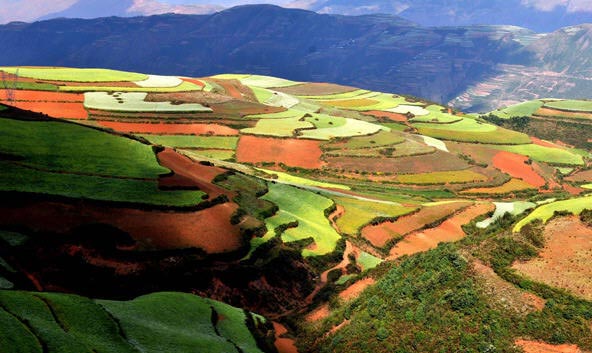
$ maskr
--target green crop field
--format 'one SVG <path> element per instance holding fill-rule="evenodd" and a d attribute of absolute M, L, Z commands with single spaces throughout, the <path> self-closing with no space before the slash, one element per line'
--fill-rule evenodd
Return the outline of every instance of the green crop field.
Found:
<path fill-rule="evenodd" d="M 363 272 L 364 271 L 369 270 L 374 268 L 384 261 L 377 257 L 363 251 L 361 251 L 358 258 L 357 257 L 357 262 L 361 267 Z"/>
<path fill-rule="evenodd" d="M 463 128 L 477 127 L 479 123 L 475 123 L 463 124 L 450 129 L 451 126 L 459 123 L 449 124 L 428 124 L 418 123 L 414 125 L 422 135 L 426 135 L 435 138 L 446 140 L 488 144 L 513 144 L 518 145 L 532 143 L 528 135 L 499 127 L 493 130 L 489 131 L 454 130 L 456 127 Z M 485 127 L 487 130 L 491 127 Z M 478 127 L 479 129 L 484 127 Z"/>
<path fill-rule="evenodd" d="M 348 190 L 351 188 L 344 185 L 332 183 L 324 182 L 296 176 L 286 173 L 275 171 L 268 170 L 260 168 L 255 168 L 258 170 L 268 174 L 268 177 L 273 180 L 277 180 L 289 184 L 299 186 L 310 186 L 315 187 L 337 189 L 344 190 Z"/>
<path fill-rule="evenodd" d="M 151 142 L 151 143 L 169 147 L 188 148 L 218 149 L 225 150 L 232 150 L 236 149 L 239 137 L 234 136 L 204 136 L 182 135 L 165 135 L 143 134 L 141 136 Z"/>
<path fill-rule="evenodd" d="M 140 178 L 148 178 L 153 179 L 162 174 L 167 174 L 169 170 L 159 165 L 151 147 L 136 141 L 78 125 L 59 122 L 42 122 L 24 121 L 0 118 L 2 129 L 2 137 L 0 141 L 0 152 L 18 157 L 22 157 L 21 164 L 34 168 L 39 168 L 47 171 L 102 175 L 113 177 Z"/>
<path fill-rule="evenodd" d="M 544 103 L 539 100 L 534 100 L 515 105 L 502 109 L 491 112 L 498 117 L 506 119 L 508 118 L 526 116 L 531 116 L 538 110 L 542 107 Z"/>
<path fill-rule="evenodd" d="M 361 228 L 368 224 L 372 221 L 379 218 L 395 218 L 413 212 L 416 208 L 395 204 L 375 202 L 345 197 L 332 197 L 336 203 L 344 208 L 345 212 L 342 216 L 337 219 L 336 223 L 340 231 L 349 235 L 356 235 L 360 233 Z"/>
<path fill-rule="evenodd" d="M 261 198 L 276 204 L 280 210 L 277 215 L 266 220 L 268 229 L 274 229 L 280 224 L 284 224 L 295 221 L 298 222 L 298 227 L 288 229 L 282 233 L 281 237 L 284 242 L 289 242 L 301 240 L 308 238 L 313 238 L 316 245 L 314 250 L 307 249 L 303 250 L 303 256 L 311 256 L 324 255 L 334 251 L 337 243 L 341 237 L 331 226 L 328 220 L 325 216 L 324 211 L 332 206 L 333 202 L 329 199 L 311 192 L 302 190 L 291 186 L 280 184 L 269 184 L 269 193 Z M 276 217 L 281 217 L 281 222 L 277 221 Z"/>
<path fill-rule="evenodd" d="M 235 351 L 236 346 L 245 352 L 261 352 L 253 336 L 244 323 L 248 314 L 257 322 L 259 318 L 222 303 L 188 294 L 178 293 L 159 293 L 143 296 L 130 301 L 95 301 L 74 295 L 12 291 L 0 291 L 0 348 L 16 347 L 20 349 L 6 352 L 40 352 L 82 353 L 103 352 L 108 353 L 163 352 L 211 352 Z M 223 319 L 214 324 L 211 319 L 214 314 Z"/>
<path fill-rule="evenodd" d="M 179 151 L 183 153 L 187 152 L 191 152 L 196 155 L 217 160 L 230 160 L 234 158 L 235 154 L 234 150 L 216 149 L 210 149 L 190 150 L 180 149 Z"/>
<path fill-rule="evenodd" d="M 577 154 L 565 149 L 548 147 L 532 144 L 523 144 L 525 145 L 507 146 L 502 145 L 496 146 L 491 146 L 494 148 L 519 154 L 527 156 L 535 161 L 544 162 L 557 165 L 584 165 L 584 161 L 581 155 Z"/>
<path fill-rule="evenodd" d="M 582 100 L 562 100 L 558 101 L 554 101 L 545 103 L 545 107 L 547 107 L 562 110 L 581 112 L 592 112 L 592 101 Z"/>
<path fill-rule="evenodd" d="M 245 77 L 234 77 L 239 80 L 240 80 L 243 85 L 260 87 L 264 88 L 285 87 L 293 86 L 301 83 L 293 81 L 279 78 L 267 76 L 252 75 Z"/>
<path fill-rule="evenodd" d="M 458 170 L 456 171 L 433 172 L 427 173 L 398 175 L 396 180 L 401 183 L 408 184 L 436 184 L 459 183 L 481 182 L 487 180 L 487 177 L 472 170 Z"/>
<path fill-rule="evenodd" d="M 424 109 L 429 113 L 426 115 L 416 115 L 413 119 L 409 120 L 414 123 L 418 122 L 433 123 L 448 124 L 456 122 L 462 123 L 463 118 L 461 117 L 449 114 L 446 112 L 442 112 L 443 107 L 435 105 L 431 105 Z"/>
<path fill-rule="evenodd" d="M 91 82 L 109 82 L 132 81 L 140 81 L 148 79 L 148 75 L 144 74 L 104 69 L 88 69 L 66 68 L 50 68 L 0 67 L 0 70 L 14 74 L 18 71 L 19 76 L 43 80 L 54 81 Z"/>
<path fill-rule="evenodd" d="M 254 86 L 250 87 L 258 101 L 261 103 L 264 103 L 273 96 L 273 91 L 267 89 Z"/>
<path fill-rule="evenodd" d="M 326 144 L 322 147 L 326 150 L 358 149 L 372 148 L 388 146 L 400 144 L 406 141 L 405 137 L 397 132 L 394 132 L 382 130 L 375 134 L 368 136 L 359 136 L 348 139 L 345 143 L 339 142 Z"/>
<path fill-rule="evenodd" d="M 84 106 L 89 109 L 103 110 L 108 111 L 135 112 L 172 112 L 176 113 L 199 112 L 212 112 L 212 109 L 199 104 L 173 104 L 170 102 L 150 102 L 144 101 L 148 93 L 142 92 L 118 92 L 114 93 L 98 92 L 88 92 L 84 94 Z"/>
<path fill-rule="evenodd" d="M 325 95 L 302 95 L 298 97 L 309 99 L 316 100 L 335 100 L 357 98 L 370 98 L 379 95 L 381 93 L 368 91 L 368 90 L 359 89 L 351 91 L 347 92 Z"/>
<path fill-rule="evenodd" d="M 285 110 L 287 111 L 277 113 L 261 114 L 249 115 L 245 116 L 245 118 L 250 119 L 273 119 L 296 118 L 300 118 L 306 114 L 304 112 L 292 109 Z"/>
<path fill-rule="evenodd" d="M 518 232 L 527 224 L 537 219 L 541 220 L 545 223 L 557 212 L 566 211 L 577 215 L 586 209 L 592 209 L 592 195 L 588 195 L 583 197 L 560 201 L 555 202 L 538 207 L 526 217 L 516 224 L 513 229 L 514 232 Z"/>
<path fill-rule="evenodd" d="M 313 124 L 317 129 L 330 128 L 334 128 L 342 126 L 346 124 L 346 119 L 342 117 L 331 116 L 324 114 L 310 114 L 313 116 L 305 118 L 305 120 Z"/>
<path fill-rule="evenodd" d="M 431 129 L 438 130 L 436 129 L 462 132 L 478 132 L 483 133 L 496 131 L 498 128 L 494 125 L 487 123 L 480 122 L 474 119 L 466 118 L 461 118 L 460 121 L 449 124 L 420 123 L 414 123 L 414 126 L 421 130 L 422 129 Z"/>
<path fill-rule="evenodd" d="M 201 90 L 207 91 L 211 90 L 206 81 L 206 87 L 204 88 L 193 83 L 184 81 L 182 84 L 174 87 L 123 87 L 93 86 L 91 83 L 87 86 L 59 86 L 59 91 L 70 92 L 144 92 L 167 93 L 182 92 L 203 91 Z"/>

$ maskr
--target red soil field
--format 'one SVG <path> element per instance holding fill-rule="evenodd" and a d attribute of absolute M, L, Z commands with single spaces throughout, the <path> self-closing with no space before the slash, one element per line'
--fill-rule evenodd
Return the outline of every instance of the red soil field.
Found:
<path fill-rule="evenodd" d="M 542 342 L 519 339 L 515 341 L 516 345 L 524 350 L 525 353 L 583 353 L 583 351 L 579 349 L 579 347 L 575 345 L 566 344 L 558 345 L 553 345 L 546 343 Z"/>
<path fill-rule="evenodd" d="M 306 320 L 309 322 L 316 322 L 324 319 L 328 317 L 329 317 L 330 313 L 329 304 L 325 304 L 316 309 L 306 316 Z"/>
<path fill-rule="evenodd" d="M 531 140 L 534 144 L 545 147 L 557 148 L 559 146 L 550 142 L 539 139 L 531 136 Z"/>
<path fill-rule="evenodd" d="M 216 79 L 212 79 L 210 80 L 221 86 L 225 90 L 226 94 L 231 96 L 231 97 L 239 99 L 243 99 L 243 95 L 239 89 L 236 87 L 241 83 L 237 80 L 232 80 Z"/>
<path fill-rule="evenodd" d="M 54 102 L 73 102 L 84 103 L 84 95 L 75 93 L 67 93 L 46 91 L 18 90 L 14 90 L 14 101 L 31 101 Z M 0 101 L 7 101 L 7 90 L 0 90 Z"/>
<path fill-rule="evenodd" d="M 289 166 L 311 169 L 317 169 L 322 168 L 323 164 L 320 158 L 322 154 L 319 141 L 294 139 L 286 139 L 268 138 L 246 135 L 240 137 L 237 149 L 236 156 L 238 162 L 247 162 L 251 163 L 270 162 L 283 163 Z"/>
<path fill-rule="evenodd" d="M 206 84 L 202 81 L 197 79 L 187 78 L 181 78 L 183 81 L 191 83 L 203 88 Z"/>
<path fill-rule="evenodd" d="M 27 224 L 32 230 L 41 229 L 51 232 L 66 233 L 79 226 L 91 223 L 99 223 L 110 224 L 129 234 L 140 243 L 142 248 L 149 249 L 173 249 L 197 247 L 202 249 L 211 254 L 228 252 L 238 250 L 242 244 L 242 237 L 240 233 L 240 225 L 231 225 L 230 219 L 239 206 L 233 203 L 220 204 L 204 210 L 193 212 L 176 212 L 153 210 L 152 211 L 117 207 L 109 207 L 76 201 L 71 203 L 44 201 L 32 202 L 21 202 L 17 205 L 10 205 L 0 208 L 2 215 L 0 222 L 4 225 Z"/>
<path fill-rule="evenodd" d="M 45 114 L 51 117 L 69 119 L 84 120 L 88 118 L 88 113 L 85 109 L 82 103 L 70 103 L 48 102 L 11 102 L 11 105 L 17 108 Z"/>
<path fill-rule="evenodd" d="M 539 175 L 535 173 L 531 166 L 530 166 L 525 163 L 528 159 L 528 157 L 513 153 L 504 151 L 500 151 L 493 157 L 493 165 L 503 172 L 508 174 L 513 177 L 521 179 L 533 186 L 540 188 L 546 184 L 545 180 Z"/>
<path fill-rule="evenodd" d="M 200 190 L 208 194 L 210 199 L 213 199 L 222 194 L 226 195 L 231 199 L 235 196 L 233 192 L 215 185 L 211 183 L 214 178 L 219 175 L 226 172 L 228 170 L 222 168 L 211 166 L 202 165 L 201 163 L 196 162 L 185 156 L 176 152 L 173 149 L 167 148 L 163 151 L 158 153 L 157 157 L 161 165 L 172 170 L 176 174 L 194 181 Z"/>
<path fill-rule="evenodd" d="M 376 225 L 370 225 L 363 228 L 361 232 L 362 236 L 368 240 L 374 246 L 380 248 L 385 246 L 389 240 L 398 237 L 403 236 L 411 232 L 424 227 L 429 224 L 448 216 L 465 207 L 470 206 L 473 202 L 455 202 L 451 203 L 425 207 L 415 213 L 401 217 L 394 222 L 387 222 Z"/>
<path fill-rule="evenodd" d="M 512 267 L 532 279 L 552 286 L 565 289 L 588 300 L 592 300 L 592 267 L 588 266 L 592 258 L 592 228 L 583 224 L 577 216 L 555 218 L 547 224 L 544 231 L 545 245 L 543 249 L 536 258 L 525 262 L 515 262 Z"/>
<path fill-rule="evenodd" d="M 276 334 L 276 339 L 274 344 L 279 353 L 298 353 L 295 343 L 293 339 L 286 338 L 282 338 L 282 336 L 289 332 L 284 326 L 276 322 L 273 322 L 273 326 Z"/>
<path fill-rule="evenodd" d="M 340 293 L 339 294 L 339 298 L 344 301 L 350 301 L 357 298 L 365 289 L 372 285 L 376 282 L 373 278 L 366 278 L 355 283 Z"/>
<path fill-rule="evenodd" d="M 159 134 L 182 134 L 205 135 L 224 135 L 222 136 L 238 135 L 238 130 L 223 125 L 215 124 L 182 124 L 160 123 L 136 123 L 126 122 L 98 121 L 99 125 L 121 132 L 130 133 Z"/>
<path fill-rule="evenodd" d="M 389 259 L 396 259 L 405 255 L 410 255 L 436 248 L 440 242 L 452 242 L 460 240 L 466 236 L 461 226 L 470 223 L 470 221 L 479 216 L 494 210 L 495 205 L 488 203 L 486 204 L 478 204 L 470 207 L 458 214 L 450 218 L 437 227 L 413 233 L 407 236 L 391 249 Z"/>
<path fill-rule="evenodd" d="M 396 122 L 406 122 L 408 121 L 407 117 L 403 114 L 396 113 L 383 111 L 366 111 L 368 112 L 364 112 L 361 114 L 373 116 L 379 118 L 386 118 Z"/>
<path fill-rule="evenodd" d="M 585 191 L 584 189 L 567 184 L 563 184 L 563 189 L 572 195 L 579 195 Z"/>

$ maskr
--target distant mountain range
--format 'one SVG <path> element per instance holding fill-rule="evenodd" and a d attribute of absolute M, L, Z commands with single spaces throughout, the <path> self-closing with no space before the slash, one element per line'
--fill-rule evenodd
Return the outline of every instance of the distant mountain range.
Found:
<path fill-rule="evenodd" d="M 90 20 L 58 19 L 29 24 L 17 23 L 0 26 L 0 38 L 3 48 L 0 65 L 45 65 L 87 67 L 102 67 L 159 74 L 181 73 L 192 76 L 203 76 L 224 72 L 251 73 L 277 76 L 302 81 L 334 82 L 376 90 L 393 91 L 424 97 L 471 111 L 484 111 L 525 100 L 551 96 L 555 97 L 588 98 L 592 93 L 591 60 L 592 25 L 569 27 L 547 35 L 542 35 L 520 27 L 501 26 L 424 27 L 392 15 L 367 15 L 355 17 L 323 14 L 268 5 L 237 7 L 210 15 L 165 15 L 129 18 L 103 18 Z"/>
<path fill-rule="evenodd" d="M 350 15 L 377 14 L 378 13 L 396 15 L 425 26 L 452 26 L 481 24 L 494 25 L 513 25 L 528 28 L 538 32 L 550 32 L 563 27 L 592 22 L 592 0 L 412 0 L 372 0 L 368 1 L 356 0 L 264 0 L 260 1 L 283 5 L 285 7 L 311 10 L 320 13 Z M 246 4 L 255 2 L 247 0 L 228 1 L 196 0 L 174 1 L 175 5 L 165 0 L 57 0 L 50 3 L 42 0 L 10 0 L 0 8 L 0 24 L 12 21 L 30 21 L 63 17 L 72 18 L 93 18 L 113 16 L 126 17 L 170 13 L 193 14 L 210 14 L 221 10 L 229 4 Z M 184 2 L 188 5 L 177 5 Z"/>

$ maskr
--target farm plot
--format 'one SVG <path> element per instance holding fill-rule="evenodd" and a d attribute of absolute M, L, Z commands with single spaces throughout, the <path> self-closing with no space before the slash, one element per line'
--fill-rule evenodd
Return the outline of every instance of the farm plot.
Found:
<path fill-rule="evenodd" d="M 247 77 L 236 77 L 243 85 L 260 87 L 264 88 L 287 87 L 296 85 L 301 83 L 285 79 L 267 76 L 251 75 Z"/>
<path fill-rule="evenodd" d="M 417 115 L 409 121 L 414 122 L 436 123 L 440 124 L 449 124 L 459 122 L 464 118 L 457 116 L 448 113 L 445 108 L 435 105 L 429 105 L 425 110 L 428 114 L 421 114 Z M 441 111 L 445 110 L 446 112 Z"/>
<path fill-rule="evenodd" d="M 362 149 L 382 147 L 400 144 L 406 141 L 405 137 L 401 133 L 382 130 L 375 134 L 368 136 L 361 136 L 353 137 L 344 141 L 333 141 L 323 145 L 323 149 L 327 151 L 338 150 Z"/>
<path fill-rule="evenodd" d="M 573 182 L 592 182 L 592 168 L 591 170 L 587 170 L 579 172 L 566 178 L 565 179 L 565 180 Z"/>
<path fill-rule="evenodd" d="M 333 116 L 324 114 L 309 113 L 305 118 L 305 120 L 311 122 L 317 129 L 330 128 L 334 128 L 342 126 L 346 124 L 346 119 L 342 117 Z"/>
<path fill-rule="evenodd" d="M 287 109 L 292 108 L 296 106 L 300 103 L 299 99 L 293 96 L 281 92 L 271 91 L 271 96 L 263 101 L 264 104 L 276 107 L 283 107 Z"/>
<path fill-rule="evenodd" d="M 577 119 L 592 120 L 592 112 L 581 112 L 571 111 L 559 110 L 543 107 L 535 112 L 534 116 L 543 118 L 560 119 Z"/>
<path fill-rule="evenodd" d="M 244 117 L 247 119 L 276 119 L 295 118 L 299 118 L 303 117 L 306 113 L 297 110 L 291 109 L 289 109 L 282 112 L 274 113 L 260 114 L 248 115 Z"/>
<path fill-rule="evenodd" d="M 482 182 L 488 180 L 486 176 L 468 168 L 467 170 L 461 170 L 413 174 L 409 174 L 397 175 L 396 180 L 397 182 L 405 184 L 415 184 L 419 185 L 423 184 L 427 185 L 434 184 L 450 184 L 461 183 Z"/>
<path fill-rule="evenodd" d="M 276 204 L 280 210 L 277 215 L 266 220 L 269 231 L 277 227 L 276 217 L 281 217 L 283 224 L 294 222 L 298 223 L 297 228 L 289 228 L 282 233 L 281 237 L 284 242 L 290 242 L 302 240 L 309 238 L 314 239 L 314 246 L 310 249 L 304 249 L 302 253 L 305 256 L 313 256 L 324 255 L 334 251 L 338 241 L 341 237 L 331 226 L 323 211 L 333 206 L 333 201 L 312 192 L 301 190 L 291 186 L 280 184 L 270 184 L 268 193 L 261 198 Z"/>
<path fill-rule="evenodd" d="M 16 101 L 9 104 L 15 107 L 21 109 L 35 112 L 45 114 L 51 117 L 56 118 L 79 120 L 83 120 L 88 118 L 88 113 L 82 103 L 73 103 L 33 101 Z"/>
<path fill-rule="evenodd" d="M 275 171 L 268 170 L 260 168 L 256 168 L 257 170 L 268 174 L 267 178 L 271 180 L 275 180 L 282 183 L 297 186 L 306 186 L 322 188 L 328 189 L 345 190 L 350 190 L 350 187 L 340 184 L 326 182 L 299 177 L 286 173 Z"/>
<path fill-rule="evenodd" d="M 356 98 L 366 98 L 375 96 L 379 95 L 379 93 L 361 89 L 357 89 L 344 92 L 332 94 L 322 95 L 299 95 L 299 97 L 308 99 L 317 100 L 336 100 Z"/>
<path fill-rule="evenodd" d="M 430 110 L 426 109 L 421 106 L 411 105 L 406 104 L 402 104 L 398 106 L 387 110 L 385 111 L 395 113 L 407 115 L 408 114 L 412 114 L 417 117 L 421 116 L 425 116 L 430 114 Z M 430 107 L 434 107 L 441 108 L 441 107 L 434 106 L 430 106 Z"/>
<path fill-rule="evenodd" d="M 316 129 L 312 123 L 306 121 L 302 121 L 297 117 L 295 118 L 265 119 L 259 120 L 254 128 L 246 128 L 241 130 L 241 133 L 246 134 L 281 137 L 295 137 L 298 130 L 299 131 L 303 131 L 303 129 Z"/>
<path fill-rule="evenodd" d="M 544 246 L 536 258 L 523 262 L 514 262 L 512 268 L 534 280 L 551 286 L 565 289 L 588 300 L 592 300 L 592 284 L 589 280 L 592 276 L 592 268 L 588 265 L 592 259 L 592 228 L 588 227 L 580 221 L 579 217 L 570 216 L 555 219 L 547 224 L 543 232 Z"/>
<path fill-rule="evenodd" d="M 533 186 L 539 188 L 546 184 L 546 181 L 532 169 L 530 165 L 526 164 L 528 157 L 517 154 L 503 151 L 496 154 L 493 158 L 493 165 L 503 172 L 515 178 L 519 178 Z"/>
<path fill-rule="evenodd" d="M 393 222 L 386 222 L 376 225 L 371 225 L 363 228 L 361 235 L 366 239 L 375 247 L 381 248 L 387 245 L 389 241 L 399 239 L 413 231 L 428 227 L 432 224 L 437 223 L 458 211 L 473 204 L 472 202 L 464 201 L 458 201 L 454 202 L 449 202 L 430 204 L 424 206 L 417 212 L 400 218 Z"/>
<path fill-rule="evenodd" d="M 336 203 L 344 208 L 344 212 L 342 216 L 337 219 L 336 223 L 340 231 L 345 234 L 352 235 L 357 235 L 364 226 L 369 225 L 373 220 L 388 218 L 395 218 L 413 212 L 416 208 L 396 204 L 375 202 L 344 197 L 332 197 Z"/>
<path fill-rule="evenodd" d="M 525 144 L 521 145 L 505 145 L 492 146 L 490 147 L 527 156 L 535 161 L 548 163 L 554 165 L 584 165 L 584 161 L 582 156 L 566 149 L 541 146 L 536 144 Z"/>
<path fill-rule="evenodd" d="M 396 96 L 384 93 L 381 93 L 370 98 L 364 98 L 356 97 L 356 99 L 346 100 L 342 100 L 318 101 L 322 104 L 341 108 L 349 110 L 360 111 L 387 110 L 394 108 L 402 104 L 408 103 L 404 97 Z M 337 102 L 343 102 L 341 105 Z"/>
<path fill-rule="evenodd" d="M 299 137 L 312 139 L 325 140 L 329 140 L 333 138 L 346 137 L 361 136 L 374 134 L 382 130 L 387 130 L 388 128 L 375 124 L 353 119 L 345 118 L 345 123 L 341 126 L 301 130 Z"/>
<path fill-rule="evenodd" d="M 98 124 L 103 127 L 112 129 L 116 131 L 127 133 L 147 134 L 182 135 L 212 135 L 227 136 L 238 135 L 238 131 L 227 126 L 216 124 L 198 124 L 186 123 L 174 124 L 158 122 L 160 123 L 141 123 L 123 122 L 99 121 Z"/>
<path fill-rule="evenodd" d="M 311 169 L 318 169 L 322 167 L 320 142 L 310 140 L 269 138 L 246 135 L 242 135 L 239 141 L 236 154 L 238 163 L 255 163 L 272 162 L 277 164 L 282 163 L 289 166 Z"/>
<path fill-rule="evenodd" d="M 537 100 L 533 100 L 508 107 L 503 109 L 497 110 L 492 112 L 495 116 L 506 119 L 514 117 L 531 116 L 536 112 L 543 106 L 544 102 Z"/>
<path fill-rule="evenodd" d="M 89 69 L 67 68 L 47 68 L 5 67 L 0 67 L 0 70 L 16 75 L 17 69 L 19 76 L 36 79 L 50 81 L 81 82 L 109 82 L 132 81 L 142 81 L 148 79 L 148 75 L 144 74 L 104 69 Z"/>
<path fill-rule="evenodd" d="M 196 103 L 188 104 L 173 104 L 170 102 L 149 102 L 145 100 L 147 95 L 145 92 L 118 92 L 111 94 L 104 92 L 85 92 L 84 106 L 89 109 L 109 111 L 140 112 L 170 112 L 177 113 L 200 112 L 212 112 L 212 109 Z"/>
<path fill-rule="evenodd" d="M 510 214 L 516 216 L 521 214 L 530 209 L 536 207 L 536 204 L 530 202 L 520 201 L 515 202 L 494 202 L 495 208 L 494 214 L 489 218 L 477 223 L 476 226 L 483 229 L 488 227 L 506 214 Z"/>
<path fill-rule="evenodd" d="M 545 102 L 545 107 L 561 110 L 569 111 L 582 112 L 592 112 L 592 101 L 582 100 L 561 100 L 557 101 Z"/>
<path fill-rule="evenodd" d="M 527 144 L 531 142 L 529 137 L 525 134 L 502 128 L 489 124 L 480 122 L 476 120 L 467 118 L 463 118 L 461 121 L 449 124 L 419 123 L 413 124 L 421 134 L 440 139 L 464 142 L 502 144 Z"/>
<path fill-rule="evenodd" d="M 180 78 L 171 76 L 148 75 L 148 79 L 140 81 L 134 81 L 135 84 L 141 87 L 147 88 L 170 87 L 176 87 L 182 84 L 184 82 Z"/>
<path fill-rule="evenodd" d="M 13 101 L 49 102 L 76 103 L 81 103 L 85 100 L 83 94 L 71 93 L 53 92 L 33 90 L 13 90 Z M 7 91 L 3 89 L 0 92 L 0 101 L 7 101 Z"/>
<path fill-rule="evenodd" d="M 410 255 L 436 248 L 441 242 L 452 242 L 460 240 L 466 236 L 462 226 L 469 223 L 477 217 L 490 212 L 493 208 L 493 204 L 481 203 L 469 207 L 458 214 L 451 217 L 436 227 L 410 234 L 397 243 L 391 250 L 389 259 L 395 259 L 405 255 Z"/>
<path fill-rule="evenodd" d="M 532 185 L 522 180 L 513 178 L 507 182 L 500 186 L 493 187 L 475 188 L 470 189 L 461 191 L 461 194 L 470 195 L 507 195 L 519 192 L 523 192 L 531 190 L 537 190 Z"/>
<path fill-rule="evenodd" d="M 447 147 L 446 143 L 443 141 L 427 136 L 420 135 L 426 145 L 433 147 L 444 152 L 450 152 Z"/>
<path fill-rule="evenodd" d="M 592 209 L 592 195 L 588 195 L 583 197 L 560 201 L 555 202 L 544 205 L 537 208 L 526 217 L 516 224 L 513 229 L 514 232 L 518 232 L 527 224 L 537 219 L 541 220 L 544 224 L 552 217 L 556 211 L 559 212 L 563 211 L 575 214 L 580 214 L 585 209 Z"/>
<path fill-rule="evenodd" d="M 238 142 L 238 137 L 234 136 L 204 136 L 182 135 L 139 135 L 151 142 L 151 143 L 169 147 L 182 148 L 192 148 L 215 149 L 235 150 Z"/>
<path fill-rule="evenodd" d="M 331 96 L 329 95 L 340 94 L 355 91 L 357 88 L 328 83 L 297 83 L 299 84 L 283 87 L 278 87 L 275 89 L 284 93 L 299 96 L 320 96 L 324 95 Z"/>

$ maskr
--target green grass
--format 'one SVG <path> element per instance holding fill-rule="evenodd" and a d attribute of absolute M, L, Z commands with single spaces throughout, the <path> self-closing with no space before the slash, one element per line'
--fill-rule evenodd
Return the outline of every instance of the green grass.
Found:
<path fill-rule="evenodd" d="M 193 206 L 200 203 L 204 194 L 200 191 L 162 191 L 158 189 L 158 175 L 169 173 L 168 169 L 159 165 L 151 147 L 140 142 L 78 125 L 59 122 L 38 122 L 1 119 L 0 127 L 3 137 L 0 141 L 0 152 L 15 157 L 16 161 L 0 161 L 0 190 L 45 194 L 99 200 L 173 206 Z"/>
<path fill-rule="evenodd" d="M 131 301 L 95 301 L 75 295 L 13 291 L 0 291 L 0 347 L 7 352 L 111 353 L 202 352 L 236 352 L 235 345 L 245 352 L 261 352 L 245 323 L 248 315 L 255 319 L 253 315 L 219 302 L 184 293 L 156 293 L 137 298 Z M 211 319 L 214 312 L 220 318 L 215 327 Z"/>
<path fill-rule="evenodd" d="M 458 170 L 456 171 L 432 172 L 428 173 L 412 174 L 406 174 L 398 175 L 396 180 L 401 183 L 406 184 L 438 184 L 459 183 L 480 182 L 488 180 L 486 176 L 471 170 Z"/>
<path fill-rule="evenodd" d="M 304 121 L 300 121 L 298 117 L 293 118 L 267 119 L 259 120 L 254 128 L 246 128 L 241 130 L 241 133 L 247 134 L 282 137 L 293 137 L 296 129 L 305 129 L 315 127 L 312 123 Z"/>
<path fill-rule="evenodd" d="M 584 165 L 584 161 L 581 155 L 559 148 L 555 148 L 537 145 L 535 144 L 523 144 L 525 145 L 507 146 L 503 145 L 495 146 L 491 146 L 494 148 L 519 154 L 527 156 L 532 159 L 539 162 L 543 162 L 556 165 Z"/>
<path fill-rule="evenodd" d="M 131 112 L 160 112 L 164 113 L 169 112 L 177 113 L 200 112 L 212 112 L 212 109 L 196 103 L 188 104 L 173 104 L 170 102 L 152 102 L 144 101 L 148 93 L 142 92 L 118 92 L 114 93 L 98 92 L 88 92 L 84 94 L 84 106 L 89 109 L 103 110 L 108 111 Z"/>
<path fill-rule="evenodd" d="M 491 112 L 500 118 L 508 119 L 514 117 L 531 116 L 538 110 L 542 107 L 544 103 L 539 100 L 530 101 L 518 104 L 502 109 Z"/>
<path fill-rule="evenodd" d="M 352 235 L 357 235 L 364 226 L 379 218 L 392 218 L 404 215 L 415 211 L 415 208 L 398 205 L 361 200 L 345 197 L 333 197 L 334 201 L 345 209 L 345 213 L 337 219 L 336 223 L 340 231 L 345 234 Z"/>
<path fill-rule="evenodd" d="M 348 190 L 351 188 L 344 185 L 332 183 L 325 182 L 299 177 L 286 173 L 259 168 L 255 168 L 258 170 L 268 174 L 270 178 L 286 183 L 303 186 L 309 186 L 316 187 L 337 189 L 344 190 Z"/>
<path fill-rule="evenodd" d="M 88 69 L 66 68 L 34 68 L 0 67 L 0 70 L 14 74 L 18 71 L 19 76 L 38 79 L 42 80 L 57 81 L 88 82 L 109 82 L 132 81 L 140 81 L 145 80 L 149 77 L 145 74 L 103 69 Z"/>
<path fill-rule="evenodd" d="M 164 146 L 183 148 L 197 148 L 214 149 L 235 150 L 238 142 L 238 137 L 234 136 L 205 136 L 183 135 L 157 135 L 148 134 L 144 135 L 139 135 L 146 139 L 152 143 Z"/>
<path fill-rule="evenodd" d="M 375 124 L 353 119 L 345 119 L 345 124 L 336 127 L 320 128 L 312 130 L 302 130 L 300 136 L 304 138 L 323 140 L 329 140 L 333 138 L 348 137 L 370 135 L 388 128 Z"/>
<path fill-rule="evenodd" d="M 134 342 L 140 351 L 148 353 L 173 352 L 235 352 L 234 343 L 246 352 L 261 352 L 245 324 L 246 316 L 240 309 L 189 294 L 177 293 L 158 293 L 140 297 L 128 302 L 104 301 L 96 301 L 117 318 L 123 330 L 130 341 Z M 226 318 L 220 322 L 219 335 L 217 334 L 211 320 L 212 310 Z"/>
<path fill-rule="evenodd" d="M 546 108 L 547 107 L 562 110 L 572 111 L 579 112 L 577 111 L 586 112 L 592 112 L 592 101 L 584 100 L 563 100 L 559 101 L 549 102 L 545 103 Z"/>
<path fill-rule="evenodd" d="M 168 173 L 168 169 L 159 165 L 151 147 L 137 141 L 78 125 L 56 121 L 44 122 L 23 121 L 0 118 L 0 131 L 2 135 L 0 142 L 0 152 L 22 158 L 21 164 L 49 171 L 83 174 L 93 174 L 113 177 L 144 178 L 154 179 L 160 175 Z"/>
<path fill-rule="evenodd" d="M 284 224 L 295 221 L 298 222 L 298 227 L 288 229 L 282 233 L 281 237 L 284 242 L 291 242 L 310 238 L 314 239 L 317 248 L 313 250 L 305 249 L 302 251 L 303 256 L 313 256 L 324 255 L 334 251 L 338 241 L 341 237 L 331 226 L 327 218 L 325 217 L 324 210 L 329 208 L 334 204 L 331 200 L 311 192 L 302 190 L 288 185 L 271 183 L 269 186 L 269 193 L 261 198 L 276 204 L 280 210 L 277 215 L 266 220 L 266 224 L 269 230 L 274 229 L 280 224 Z M 281 217 L 278 222 L 277 217 Z"/>
<path fill-rule="evenodd" d="M 555 202 L 538 207 L 526 217 L 516 224 L 513 229 L 514 232 L 519 232 L 522 228 L 522 227 L 536 219 L 540 219 L 545 223 L 557 212 L 566 211 L 575 214 L 579 214 L 585 209 L 592 209 L 592 195 L 561 201 Z"/>
<path fill-rule="evenodd" d="M 447 123 L 446 124 L 455 122 L 459 122 L 464 119 L 461 117 L 449 114 L 446 112 L 442 112 L 442 109 L 446 109 L 440 106 L 435 105 L 431 105 L 424 109 L 429 110 L 429 115 L 417 116 L 410 120 L 412 122 L 440 123 Z"/>

